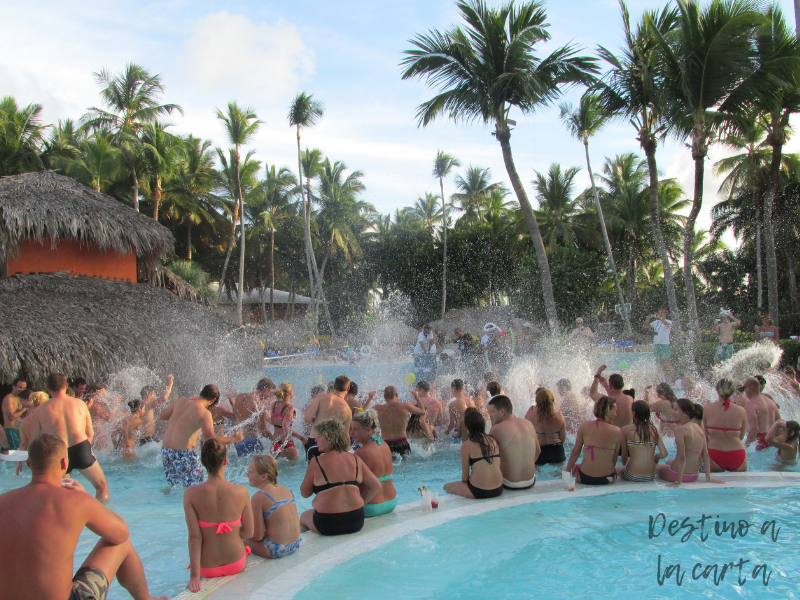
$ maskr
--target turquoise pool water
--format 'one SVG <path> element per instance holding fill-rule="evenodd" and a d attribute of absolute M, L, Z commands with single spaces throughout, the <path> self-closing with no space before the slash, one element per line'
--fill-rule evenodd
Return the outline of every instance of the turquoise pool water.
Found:
<path fill-rule="evenodd" d="M 658 491 L 572 499 L 558 502 L 539 502 L 490 512 L 474 518 L 461 519 L 405 536 L 324 573 L 295 596 L 296 600 L 400 598 L 519 599 L 537 597 L 552 599 L 614 598 L 620 600 L 703 598 L 799 598 L 800 556 L 796 550 L 800 528 L 800 504 L 796 488 L 746 490 L 742 488 L 692 491 L 665 489 Z M 667 524 L 674 519 L 696 523 L 703 514 L 711 515 L 704 528 L 705 541 L 698 531 L 681 542 L 688 526 L 672 537 L 665 528 L 659 536 L 650 538 L 650 517 L 654 517 L 653 534 L 661 532 L 659 514 L 663 514 Z M 731 539 L 730 530 L 720 536 L 714 535 L 715 522 L 749 523 L 747 534 Z M 715 584 L 712 566 L 726 563 L 737 565 Z M 677 569 L 665 572 L 669 565 L 680 565 L 681 585 L 677 585 Z M 761 533 L 764 522 L 776 521 L 765 532 Z"/>

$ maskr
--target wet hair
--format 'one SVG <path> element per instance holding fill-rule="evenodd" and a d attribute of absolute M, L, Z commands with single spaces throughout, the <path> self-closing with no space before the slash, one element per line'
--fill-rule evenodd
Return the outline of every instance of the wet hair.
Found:
<path fill-rule="evenodd" d="M 736 383 L 732 380 L 728 378 L 722 378 L 716 384 L 715 388 L 719 395 L 724 398 L 729 398 L 733 395 L 736 390 Z"/>
<path fill-rule="evenodd" d="M 340 452 L 347 452 L 351 445 L 350 437 L 341 421 L 334 419 L 327 419 L 315 424 L 314 429 L 330 441 L 332 450 Z"/>
<path fill-rule="evenodd" d="M 760 384 L 762 390 L 766 387 L 767 383 L 767 382 L 766 378 L 762 375 L 758 374 L 760 375 L 755 375 L 753 378 L 757 380 Z"/>
<path fill-rule="evenodd" d="M 209 408 L 214 407 L 219 402 L 220 394 L 219 390 L 216 386 L 212 384 L 208 384 L 200 391 L 199 397 L 204 400 L 211 401 Z"/>
<path fill-rule="evenodd" d="M 29 401 L 32 407 L 36 407 L 39 406 L 50 399 L 50 396 L 46 392 L 41 391 L 35 392 L 30 395 Z"/>
<path fill-rule="evenodd" d="M 67 389 L 67 380 L 66 376 L 62 373 L 52 373 L 48 376 L 46 384 L 47 390 L 51 392 L 58 392 Z"/>
<path fill-rule="evenodd" d="M 680 410 L 691 419 L 702 418 L 702 412 L 699 417 L 694 404 L 694 403 L 687 399 L 681 398 L 676 401 L 677 404 Z"/>
<path fill-rule="evenodd" d="M 313 386 L 310 393 L 311 397 L 312 398 L 313 398 L 318 395 L 326 392 L 326 387 L 323 385 L 317 385 Z"/>
<path fill-rule="evenodd" d="M 291 383 L 287 382 L 282 382 L 279 386 L 274 392 L 275 398 L 279 400 L 284 401 L 288 400 L 293 393 L 293 387 Z"/>
<path fill-rule="evenodd" d="M 19 393 L 18 398 L 21 400 L 29 400 L 30 397 L 33 392 L 33 391 L 29 389 L 25 389 Z"/>
<path fill-rule="evenodd" d="M 593 409 L 593 413 L 597 418 L 605 420 L 605 419 L 608 414 L 614 407 L 616 403 L 616 399 L 605 396 L 601 396 L 596 402 Z"/>
<path fill-rule="evenodd" d="M 631 388 L 627 390 L 623 390 L 623 394 L 627 395 L 634 399 L 635 399 L 635 395 L 636 393 L 634 388 Z"/>
<path fill-rule="evenodd" d="M 454 379 L 451 383 L 451 389 L 457 392 L 463 392 L 464 388 L 464 383 L 462 379 Z"/>
<path fill-rule="evenodd" d="M 507 415 L 513 415 L 513 405 L 511 401 L 507 396 L 501 394 L 497 394 L 487 403 L 492 406 L 493 406 L 498 410 L 505 410 Z"/>
<path fill-rule="evenodd" d="M 223 466 L 227 453 L 227 446 L 215 438 L 211 438 L 203 442 L 201 449 L 201 463 L 206 469 L 208 473 L 212 475 L 218 473 Z"/>
<path fill-rule="evenodd" d="M 501 385 L 496 381 L 490 381 L 487 385 L 487 392 L 492 396 L 496 396 L 502 394 L 503 391 Z"/>
<path fill-rule="evenodd" d="M 427 381 L 421 380 L 416 384 L 416 389 L 419 390 L 426 392 L 430 392 L 431 388 L 430 384 Z"/>
<path fill-rule="evenodd" d="M 655 389 L 656 393 L 661 397 L 667 400 L 672 404 L 676 403 L 677 398 L 669 384 L 662 382 L 657 385 Z"/>
<path fill-rule="evenodd" d="M 348 394 L 355 395 L 357 395 L 359 390 L 357 383 L 351 381 L 348 388 Z"/>
<path fill-rule="evenodd" d="M 615 373 L 609 376 L 608 381 L 610 387 L 615 390 L 622 390 L 624 387 L 624 380 L 621 374 Z"/>
<path fill-rule="evenodd" d="M 395 386 L 387 386 L 384 390 L 384 398 L 397 398 L 397 390 Z"/>
<path fill-rule="evenodd" d="M 378 426 L 378 418 L 377 411 L 373 409 L 367 409 L 367 410 L 356 412 L 352 419 L 360 425 L 366 428 L 375 430 Z"/>
<path fill-rule="evenodd" d="M 695 412 L 694 410 L 695 416 L 694 418 L 698 420 L 702 420 L 704 415 L 704 408 L 702 404 L 695 402 L 694 404 Z"/>
<path fill-rule="evenodd" d="M 67 456 L 67 447 L 63 440 L 58 436 L 51 434 L 42 434 L 31 442 L 28 447 L 28 464 L 31 469 L 32 473 L 36 475 L 43 474 L 52 469 L 57 462 L 62 458 Z"/>
<path fill-rule="evenodd" d="M 571 383 L 569 379 L 563 378 L 558 381 L 556 385 L 559 390 L 571 391 L 572 387 Z"/>
<path fill-rule="evenodd" d="M 349 389 L 350 383 L 350 379 L 344 375 L 339 375 L 334 381 L 334 390 L 338 392 L 345 392 Z"/>
<path fill-rule="evenodd" d="M 143 387 L 142 387 L 140 391 L 140 396 L 143 400 L 144 399 L 152 393 L 154 394 L 156 391 L 156 387 L 152 385 L 147 385 Z"/>
<path fill-rule="evenodd" d="M 132 414 L 138 411 L 143 405 L 143 403 L 138 399 L 132 399 L 134 400 L 130 400 L 127 404 Z"/>
<path fill-rule="evenodd" d="M 263 454 L 259 454 L 254 456 L 251 460 L 254 466 L 256 472 L 260 475 L 266 475 L 268 482 L 275 484 L 277 483 L 278 475 L 279 473 L 276 459 L 270 455 Z"/>
<path fill-rule="evenodd" d="M 16 386 L 19 383 L 27 383 L 25 379 L 17 377 L 17 378 L 14 379 L 12 383 L 12 386 Z"/>
<path fill-rule="evenodd" d="M 478 445 L 481 451 L 482 457 L 489 463 L 494 462 L 492 457 L 493 451 L 491 440 L 491 436 L 488 436 L 485 432 L 486 423 L 483 417 L 477 409 L 470 407 L 464 412 L 464 424 L 468 433 L 468 439 Z"/>
<path fill-rule="evenodd" d="M 791 419 L 790 421 L 786 421 L 786 428 L 788 433 L 787 437 L 786 442 L 792 442 L 796 440 L 800 437 L 800 423 Z"/>
<path fill-rule="evenodd" d="M 550 418 L 554 416 L 555 412 L 555 401 L 553 393 L 548 389 L 539 387 L 536 391 L 535 396 L 538 418 Z"/>
<path fill-rule="evenodd" d="M 633 402 L 632 406 L 633 422 L 636 434 L 641 442 L 646 443 L 657 440 L 657 430 L 651 420 L 651 412 L 649 404 L 645 401 L 640 400 Z"/>
<path fill-rule="evenodd" d="M 265 392 L 269 390 L 275 390 L 276 386 L 270 378 L 264 377 L 257 382 L 255 389 L 255 391 L 260 392 Z"/>
<path fill-rule="evenodd" d="M 81 377 L 78 377 L 73 380 L 72 385 L 73 388 L 83 385 L 87 385 L 87 382 L 85 378 Z"/>

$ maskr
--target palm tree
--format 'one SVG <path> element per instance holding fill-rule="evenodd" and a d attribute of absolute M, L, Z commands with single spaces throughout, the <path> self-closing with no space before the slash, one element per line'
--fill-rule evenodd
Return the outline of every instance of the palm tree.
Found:
<path fill-rule="evenodd" d="M 658 28 L 652 28 L 659 44 L 659 53 L 665 69 L 664 88 L 668 96 L 669 113 L 667 118 L 672 132 L 680 139 L 690 139 L 692 155 L 695 165 L 694 197 L 686 225 L 683 243 L 685 296 L 689 315 L 689 328 L 693 335 L 700 331 L 692 272 L 694 227 L 703 203 L 704 163 L 715 134 L 721 128 L 725 114 L 741 114 L 749 94 L 745 92 L 752 83 L 750 79 L 755 70 L 753 35 L 754 28 L 763 23 L 764 17 L 757 10 L 757 4 L 750 0 L 723 1 L 714 0 L 704 8 L 692 0 L 678 0 L 677 25 L 669 36 L 662 35 Z"/>
<path fill-rule="evenodd" d="M 107 132 L 99 131 L 79 144 L 79 150 L 80 154 L 66 165 L 66 173 L 70 176 L 83 183 L 90 186 L 98 192 L 105 192 L 114 181 L 120 170 L 120 160 L 121 152 L 113 144 L 111 135 Z"/>
<path fill-rule="evenodd" d="M 74 122 L 70 118 L 59 122 L 51 130 L 48 139 L 44 141 L 44 147 L 40 157 L 44 168 L 55 171 L 64 172 L 69 162 L 78 158 L 80 154 L 80 145 L 84 138 L 83 134 L 76 129 Z"/>
<path fill-rule="evenodd" d="M 447 269 L 447 229 L 449 225 L 449 212 L 447 209 L 443 186 L 443 179 L 451 172 L 454 167 L 459 167 L 460 163 L 457 159 L 438 149 L 434 163 L 433 176 L 439 179 L 442 204 L 443 258 L 442 285 L 442 318 L 444 317 L 446 310 L 447 287 L 446 283 Z"/>
<path fill-rule="evenodd" d="M 626 45 L 619 58 L 603 47 L 598 48 L 598 54 L 612 67 L 606 76 L 607 84 L 602 87 L 601 99 L 606 109 L 621 118 L 628 119 L 637 132 L 637 137 L 646 157 L 649 175 L 650 205 L 650 220 L 657 251 L 662 267 L 670 316 L 676 327 L 680 319 L 673 275 L 659 216 L 658 181 L 659 176 L 656 158 L 657 141 L 664 131 L 663 106 L 665 100 L 663 79 L 660 74 L 660 61 L 656 51 L 658 46 L 654 31 L 659 31 L 662 36 L 666 36 L 675 28 L 676 10 L 667 6 L 659 13 L 645 12 L 635 32 L 631 28 L 630 16 L 624 1 L 620 0 L 620 6 Z"/>
<path fill-rule="evenodd" d="M 560 47 L 542 60 L 534 55 L 535 45 L 549 40 L 545 12 L 540 1 L 526 2 L 517 8 L 512 0 L 497 8 L 490 8 L 481 0 L 461 0 L 457 5 L 466 23 L 466 28 L 456 27 L 444 32 L 432 29 L 427 35 L 419 34 L 409 42 L 416 48 L 405 52 L 403 79 L 419 77 L 442 90 L 433 98 L 419 106 L 418 113 L 419 124 L 425 126 L 439 116 L 445 115 L 456 121 L 481 121 L 494 124 L 494 135 L 500 144 L 507 172 L 528 226 L 540 269 L 546 314 L 553 334 L 560 330 L 553 294 L 553 287 L 548 260 L 537 220 L 514 164 L 510 143 L 512 121 L 508 118 L 512 106 L 526 113 L 548 105 L 561 95 L 564 85 L 588 81 L 597 68 L 594 59 L 576 56 L 577 48 L 571 45 Z"/>
<path fill-rule="evenodd" d="M 41 122 L 42 107 L 38 104 L 31 104 L 20 110 L 14 98 L 10 96 L 0 98 L 0 176 L 13 175 L 40 169 L 42 164 L 39 154 L 42 145 L 45 126 Z"/>
<path fill-rule="evenodd" d="M 532 183 L 536 192 L 536 197 L 539 203 L 537 218 L 541 223 L 542 234 L 548 249 L 551 250 L 560 245 L 564 246 L 575 245 L 576 234 L 575 227 L 575 218 L 579 212 L 580 208 L 574 192 L 574 179 L 581 168 L 573 166 L 562 171 L 560 163 L 552 163 L 547 173 L 536 172 L 536 178 Z"/>
<path fill-rule="evenodd" d="M 487 203 L 493 190 L 502 187 L 502 183 L 491 183 L 491 170 L 487 168 L 474 167 L 470 165 L 463 176 L 456 175 L 454 182 L 458 191 L 451 196 L 452 200 L 459 202 L 461 210 L 465 213 L 458 219 L 467 222 L 476 222 L 482 219 L 482 206 Z"/>
<path fill-rule="evenodd" d="M 133 188 L 133 206 L 138 212 L 139 206 L 138 176 L 136 168 L 141 149 L 138 135 L 145 124 L 153 122 L 160 117 L 175 111 L 183 114 L 182 108 L 176 104 L 159 104 L 159 98 L 164 90 L 160 80 L 160 75 L 151 75 L 145 68 L 129 62 L 122 73 L 115 75 L 106 69 L 94 74 L 97 84 L 103 86 L 100 95 L 108 110 L 91 107 L 81 119 L 82 128 L 94 130 L 107 129 L 114 131 L 116 141 L 123 153 L 123 158 L 130 172 Z"/>
<path fill-rule="evenodd" d="M 428 232 L 429 236 L 433 239 L 435 235 L 435 231 L 436 225 L 442 221 L 442 210 L 438 206 L 438 197 L 432 193 L 426 192 L 424 198 L 421 196 L 417 198 L 415 205 L 411 208 L 411 212 L 422 222 Z"/>
<path fill-rule="evenodd" d="M 589 156 L 589 138 L 597 134 L 607 122 L 609 115 L 603 110 L 598 94 L 586 92 L 582 96 L 578 107 L 574 108 L 570 103 L 560 104 L 561 117 L 573 137 L 582 141 L 584 145 L 587 168 L 589 174 L 593 196 L 600 223 L 601 230 L 616 288 L 621 308 L 625 308 L 625 301 L 619 281 L 619 277 L 608 235 L 604 217 L 600 203 Z M 628 311 L 622 310 L 622 314 L 626 333 L 632 333 Z"/>
<path fill-rule="evenodd" d="M 248 143 L 256 133 L 261 122 L 251 107 L 243 108 L 236 103 L 231 101 L 228 105 L 227 115 L 217 108 L 217 118 L 223 121 L 228 139 L 233 146 L 232 161 L 235 173 L 235 180 L 238 203 L 234 211 L 231 235 L 220 281 L 220 295 L 222 289 L 222 285 L 230 256 L 234 240 L 237 216 L 239 216 L 241 232 L 240 243 L 239 287 L 237 310 L 237 315 L 239 326 L 243 325 L 242 308 L 244 289 L 245 234 L 242 187 L 240 173 L 240 147 Z"/>
<path fill-rule="evenodd" d="M 313 99 L 313 95 L 302 92 L 294 98 L 289 108 L 288 119 L 290 126 L 296 127 L 298 159 L 298 172 L 304 222 L 304 240 L 309 281 L 311 296 L 316 298 L 316 288 L 319 283 L 319 275 L 311 239 L 310 222 L 310 198 L 306 197 L 303 189 L 301 156 L 300 133 L 301 127 L 312 127 L 324 115 L 324 105 L 319 101 Z M 318 320 L 317 305 L 315 300 L 313 320 L 315 334 Z M 328 323 L 332 334 L 334 328 L 329 318 Z M 322 301 L 327 310 L 324 297 L 320 291 Z"/>
<path fill-rule="evenodd" d="M 158 221 L 159 210 L 162 200 L 163 182 L 171 177 L 178 169 L 180 160 L 183 156 L 184 148 L 183 140 L 178 136 L 170 133 L 166 130 L 170 125 L 156 121 L 147 124 L 142 128 L 141 139 L 146 174 L 151 178 L 153 195 L 153 218 Z"/>

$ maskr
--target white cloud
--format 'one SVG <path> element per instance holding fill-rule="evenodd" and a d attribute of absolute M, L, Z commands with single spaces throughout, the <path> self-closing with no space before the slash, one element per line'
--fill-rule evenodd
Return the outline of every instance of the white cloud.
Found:
<path fill-rule="evenodd" d="M 245 16 L 222 11 L 199 18 L 194 31 L 184 44 L 184 55 L 181 61 L 191 81 L 203 94 L 215 96 L 224 91 L 229 97 L 247 95 L 252 98 L 252 102 L 273 101 L 285 94 L 287 90 L 294 91 L 315 72 L 315 54 L 304 42 L 294 24 L 279 18 L 273 26 L 264 22 L 255 23 Z"/>

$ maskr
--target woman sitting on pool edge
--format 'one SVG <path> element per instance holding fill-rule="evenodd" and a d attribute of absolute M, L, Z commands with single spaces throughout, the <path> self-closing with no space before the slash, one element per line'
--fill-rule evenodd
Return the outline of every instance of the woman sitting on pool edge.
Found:
<path fill-rule="evenodd" d="M 248 490 L 243 486 L 225 481 L 224 473 L 227 462 L 227 446 L 215 438 L 203 442 L 201 452 L 201 462 L 208 472 L 208 478 L 206 482 L 188 487 L 185 491 L 183 500 L 186 522 L 189 533 L 190 579 L 187 587 L 193 592 L 201 591 L 200 577 L 210 578 L 237 574 L 245 569 L 251 549 L 241 541 L 253 536 L 253 516 Z"/>
<path fill-rule="evenodd" d="M 332 418 L 314 424 L 318 434 L 316 442 L 321 454 L 309 462 L 305 476 L 300 488 L 303 498 L 315 496 L 312 504 L 314 508 L 303 512 L 300 518 L 301 525 L 321 535 L 338 535 L 359 532 L 363 527 L 365 515 L 364 507 L 381 489 L 381 483 L 359 457 L 349 453 L 351 442 L 343 423 Z"/>
<path fill-rule="evenodd" d="M 730 401 L 736 389 L 736 383 L 728 378 L 724 378 L 719 380 L 716 386 L 718 401 L 707 404 L 704 408 L 703 422 L 706 435 L 711 468 L 715 472 L 725 471 L 736 472 L 748 471 L 748 463 L 746 450 L 742 441 L 745 437 L 748 429 L 748 421 L 745 409 Z"/>
<path fill-rule="evenodd" d="M 369 409 L 354 414 L 351 423 L 351 430 L 355 441 L 362 446 L 354 454 L 363 460 L 366 465 L 378 479 L 381 484 L 381 490 L 364 506 L 365 518 L 382 515 L 393 511 L 397 504 L 397 493 L 392 481 L 393 473 L 392 453 L 387 444 L 374 434 L 378 424 L 377 413 L 374 409 Z"/>
<path fill-rule="evenodd" d="M 468 408 L 464 414 L 464 424 L 469 438 L 463 442 L 461 448 L 462 480 L 445 484 L 444 490 L 449 493 L 472 499 L 480 499 L 496 497 L 503 493 L 503 477 L 500 465 L 499 446 L 496 440 L 492 436 L 485 434 L 486 426 L 485 420 L 478 410 L 474 408 Z"/>
<path fill-rule="evenodd" d="M 664 444 L 663 438 L 658 428 L 652 423 L 650 405 L 645 401 L 639 400 L 632 403 L 633 424 L 625 426 L 621 429 L 628 452 L 628 462 L 617 468 L 617 474 L 627 481 L 638 482 L 649 482 L 654 481 L 658 461 L 667 457 L 668 453 Z M 654 453 L 658 447 L 658 454 Z"/>
<path fill-rule="evenodd" d="M 278 484 L 278 470 L 277 461 L 271 455 L 254 455 L 249 464 L 247 475 L 250 486 L 258 488 L 251 501 L 254 518 L 253 538 L 244 542 L 255 554 L 267 558 L 281 558 L 295 553 L 301 543 L 299 518 L 293 494 L 288 488 Z"/>
<path fill-rule="evenodd" d="M 589 485 L 607 485 L 613 483 L 617 477 L 616 462 L 621 449 L 622 460 L 623 464 L 627 463 L 627 447 L 620 428 L 609 423 L 616 415 L 616 400 L 607 396 L 602 396 L 595 403 L 594 408 L 595 420 L 582 423 L 578 430 L 575 443 L 566 470 L 573 473 L 577 482 Z M 589 453 L 584 455 L 582 463 L 578 466 L 576 463 L 581 454 L 584 444 Z"/>
<path fill-rule="evenodd" d="M 776 455 L 777 461 L 787 464 L 797 464 L 798 442 L 800 435 L 800 424 L 796 421 L 792 421 L 776 420 L 766 435 L 766 443 L 777 448 Z"/>
<path fill-rule="evenodd" d="M 702 428 L 695 422 L 696 413 L 695 404 L 683 398 L 676 401 L 678 419 L 680 424 L 675 430 L 676 457 L 656 467 L 659 478 L 672 482 L 668 487 L 679 487 L 681 483 L 688 483 L 696 481 L 699 477 L 701 463 L 705 465 L 710 464 L 705 434 Z M 723 481 L 711 479 L 711 469 L 706 469 L 705 474 L 707 483 L 724 483 Z"/>

